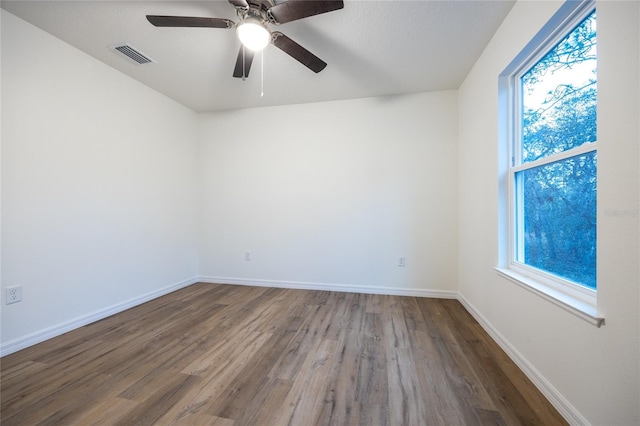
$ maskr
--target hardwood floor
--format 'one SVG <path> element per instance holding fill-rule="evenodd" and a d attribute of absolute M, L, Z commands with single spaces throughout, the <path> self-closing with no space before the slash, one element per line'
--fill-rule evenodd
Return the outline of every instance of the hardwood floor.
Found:
<path fill-rule="evenodd" d="M 546 425 L 567 424 L 545 398 L 457 301 L 421 298 L 206 284 L 197 284 L 13 354 L 1 359 L 1 422 L 3 426 L 42 424 L 80 425 L 99 424 L 142 425 L 151 424 L 280 425 Z"/>

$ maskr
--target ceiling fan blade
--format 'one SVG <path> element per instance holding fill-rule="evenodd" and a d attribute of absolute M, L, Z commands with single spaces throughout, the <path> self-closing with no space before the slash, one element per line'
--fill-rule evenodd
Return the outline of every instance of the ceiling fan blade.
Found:
<path fill-rule="evenodd" d="M 233 77 L 240 78 L 244 78 L 248 77 L 254 56 L 254 52 L 248 49 L 243 46 L 241 46 L 238 54 L 236 63 L 233 74 Z"/>
<path fill-rule="evenodd" d="M 249 7 L 249 5 L 247 1 L 245 0 L 228 0 L 234 7 L 238 7 L 246 9 L 250 8 Z"/>
<path fill-rule="evenodd" d="M 274 19 L 276 23 L 280 24 L 336 10 L 342 9 L 344 6 L 343 0 L 289 0 L 275 5 L 268 10 L 269 15 Z"/>
<path fill-rule="evenodd" d="M 236 24 L 228 19 L 217 18 L 199 17 L 169 16 L 147 15 L 147 20 L 156 27 L 194 27 L 217 28 L 230 28 Z"/>
<path fill-rule="evenodd" d="M 322 71 L 327 65 L 326 63 L 290 38 L 279 32 L 272 32 L 272 44 L 298 61 L 316 73 Z"/>

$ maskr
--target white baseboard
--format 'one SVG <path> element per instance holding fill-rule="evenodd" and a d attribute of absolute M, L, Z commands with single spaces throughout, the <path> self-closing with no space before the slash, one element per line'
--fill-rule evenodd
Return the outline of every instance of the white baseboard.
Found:
<path fill-rule="evenodd" d="M 229 277 L 209 276 L 200 276 L 198 281 L 208 283 L 240 285 L 250 286 L 313 290 L 345 292 L 407 296 L 423 297 L 447 299 L 457 299 L 459 295 L 457 291 L 433 290 L 409 288 L 350 285 L 348 284 L 324 283 L 290 281 L 268 280 Z"/>
<path fill-rule="evenodd" d="M 195 278 L 191 278 L 162 288 L 157 290 L 82 316 L 63 323 L 58 324 L 40 331 L 3 343 L 0 347 L 0 356 L 4 356 L 18 351 L 52 338 L 63 334 L 91 323 L 126 310 L 159 297 L 188 286 L 199 281 Z"/>
<path fill-rule="evenodd" d="M 533 383 L 558 411 L 570 425 L 589 425 L 589 423 L 549 381 L 499 332 L 490 323 L 479 311 L 460 294 L 458 299 L 465 308 L 478 322 L 482 327 L 505 352 Z"/>

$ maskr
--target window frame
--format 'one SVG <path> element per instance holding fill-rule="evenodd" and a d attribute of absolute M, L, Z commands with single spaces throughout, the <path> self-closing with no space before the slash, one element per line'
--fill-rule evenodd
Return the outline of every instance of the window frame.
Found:
<path fill-rule="evenodd" d="M 599 327 L 604 323 L 604 318 L 597 315 L 597 291 L 525 264 L 517 260 L 518 243 L 516 238 L 517 226 L 523 227 L 524 220 L 519 220 L 518 216 L 523 214 L 523 206 L 517 204 L 522 202 L 523 197 L 516 197 L 517 191 L 516 174 L 521 171 L 593 152 L 597 152 L 598 141 L 586 143 L 572 149 L 524 163 L 520 160 L 522 156 L 522 137 L 521 87 L 520 78 L 525 74 L 596 9 L 595 1 L 577 2 L 567 1 L 541 30 L 503 72 L 499 78 L 499 104 L 501 156 L 507 156 L 501 159 L 500 182 L 500 202 L 501 210 L 500 225 L 499 262 L 496 270 L 500 275 Z"/>

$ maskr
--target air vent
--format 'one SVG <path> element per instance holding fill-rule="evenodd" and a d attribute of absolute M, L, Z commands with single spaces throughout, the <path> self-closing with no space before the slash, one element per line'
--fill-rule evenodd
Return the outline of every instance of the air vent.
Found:
<path fill-rule="evenodd" d="M 113 49 L 119 52 L 124 55 L 131 60 L 138 64 L 156 63 L 155 61 L 128 44 L 118 44 L 110 46 Z"/>

